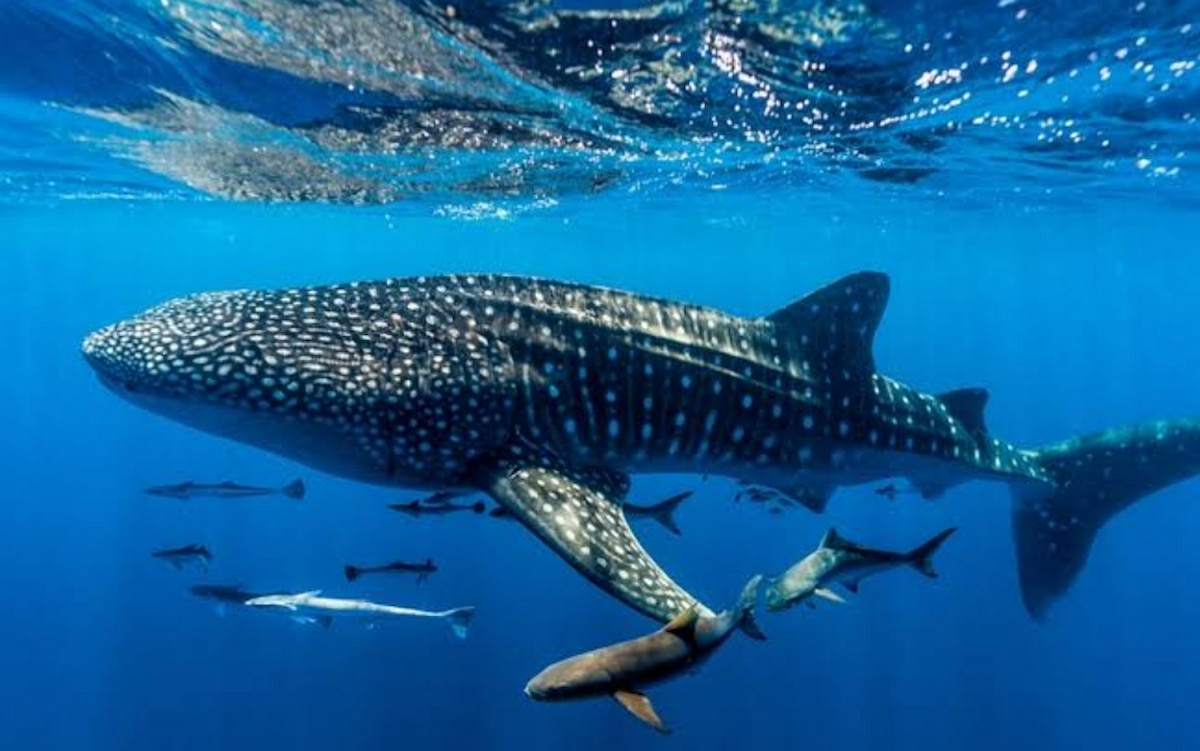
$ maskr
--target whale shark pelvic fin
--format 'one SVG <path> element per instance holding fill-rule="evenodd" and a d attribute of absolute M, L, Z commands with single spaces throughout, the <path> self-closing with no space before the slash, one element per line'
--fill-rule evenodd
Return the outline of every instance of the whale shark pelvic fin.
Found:
<path fill-rule="evenodd" d="M 1053 602 L 1071 586 L 1083 567 L 1097 532 L 1107 521 L 1138 500 L 1165 487 L 1200 473 L 1200 418 L 1142 423 L 1083 436 L 1036 451 L 1037 462 L 1056 483 L 1049 490 L 1043 485 L 1014 485 L 1012 515 L 1021 594 L 1026 608 L 1035 619 L 1043 620 Z"/>
<path fill-rule="evenodd" d="M 481 474 L 480 483 L 489 494 L 578 571 L 604 590 L 644 614 L 666 624 L 699 601 L 674 582 L 644 550 L 628 525 L 621 507 L 621 502 L 628 487 L 628 477 L 608 471 L 571 470 L 525 455 L 498 463 Z M 701 615 L 711 615 L 713 611 L 700 604 Z"/>

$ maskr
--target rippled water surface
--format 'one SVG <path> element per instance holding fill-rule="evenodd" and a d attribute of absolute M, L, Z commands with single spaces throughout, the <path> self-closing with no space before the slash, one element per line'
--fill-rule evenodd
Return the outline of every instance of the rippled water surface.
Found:
<path fill-rule="evenodd" d="M 727 190 L 800 198 L 949 200 L 973 205 L 1121 200 L 1189 202 L 1197 171 L 1200 3 L 1163 0 L 949 2 L 733 0 L 649 3 L 472 0 L 464 3 L 411 0 L 76 0 L 62 3 L 10 0 L 0 8 L 0 190 L 6 203 L 69 199 L 210 197 L 249 200 L 395 204 L 468 216 L 479 205 L 544 210 L 602 192 L 644 201 L 673 201 L 700 192 Z"/>

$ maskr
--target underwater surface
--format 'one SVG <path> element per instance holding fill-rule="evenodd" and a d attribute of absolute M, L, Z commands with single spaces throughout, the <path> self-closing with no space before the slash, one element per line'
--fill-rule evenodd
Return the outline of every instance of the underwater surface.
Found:
<path fill-rule="evenodd" d="M 972 481 L 925 500 L 903 476 L 842 485 L 819 516 L 783 495 L 754 499 L 721 472 L 635 474 L 628 500 L 645 505 L 691 489 L 674 516 L 680 535 L 649 519 L 631 522 L 644 547 L 674 579 L 715 610 L 732 604 L 750 574 L 777 575 L 815 549 L 829 528 L 869 546 L 904 551 L 948 526 L 959 528 L 936 555 L 936 580 L 906 569 L 867 580 L 847 601 L 758 614 L 767 642 L 735 634 L 698 670 L 646 690 L 674 734 L 662 738 L 608 699 L 539 704 L 522 690 L 550 662 L 653 631 L 658 625 L 587 581 L 519 523 L 472 511 L 416 517 L 387 508 L 430 493 L 362 483 L 158 416 L 110 393 L 80 352 L 86 335 L 170 299 L 203 291 L 287 288 L 421 275 L 507 273 L 606 286 L 759 318 L 858 270 L 886 272 L 892 292 L 873 346 L 875 369 L 926 394 L 986 387 L 986 432 L 1026 451 L 1112 427 L 1200 415 L 1200 260 L 1195 255 L 1200 199 L 1200 4 L 1193 2 L 637 2 L 286 0 L 5 0 L 0 6 L 0 285 L 3 499 L 0 503 L 0 581 L 10 606 L 0 625 L 0 745 L 16 749 L 667 747 L 972 749 L 1200 748 L 1200 726 L 1192 720 L 1200 675 L 1196 481 L 1182 474 L 1103 524 L 1076 579 L 1039 621 L 1024 606 L 1014 544 L 1013 503 L 1003 481 Z M 194 595 L 195 585 L 235 585 L 255 594 L 312 591 L 430 610 L 476 607 L 466 640 L 432 619 L 328 626 Z M 152 486 L 230 481 L 274 490 L 302 477 L 306 494 L 182 500 L 145 493 Z M 343 566 L 435 560 L 430 576 L 370 574 L 348 582 Z M 207 566 L 174 567 L 151 553 L 196 544 L 212 553 Z M 482 492 L 452 503 L 497 505 Z"/>

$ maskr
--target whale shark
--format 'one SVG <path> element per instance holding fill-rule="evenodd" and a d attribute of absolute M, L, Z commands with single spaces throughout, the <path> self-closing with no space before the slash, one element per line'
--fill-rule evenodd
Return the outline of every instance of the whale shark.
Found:
<path fill-rule="evenodd" d="M 1200 418 L 1165 420 L 1107 430 L 1036 449 L 1021 449 L 992 435 L 984 420 L 988 391 L 977 387 L 927 394 L 878 372 L 871 349 L 891 291 L 887 275 L 868 270 L 837 280 L 761 318 L 738 317 L 715 309 L 601 287 L 506 275 L 424 276 L 301 288 L 200 293 L 172 300 L 86 336 L 81 351 L 103 384 L 124 399 L 193 428 L 265 449 L 327 473 L 389 487 L 486 493 L 585 577 L 631 608 L 665 624 L 695 605 L 702 618 L 714 613 L 673 580 L 642 547 L 621 511 L 633 473 L 704 473 L 770 487 L 820 513 L 836 489 L 901 476 L 928 499 L 970 480 L 995 480 L 1010 486 L 1020 593 L 1028 612 L 1041 620 L 1078 577 L 1099 528 L 1134 501 L 1200 471 Z"/>

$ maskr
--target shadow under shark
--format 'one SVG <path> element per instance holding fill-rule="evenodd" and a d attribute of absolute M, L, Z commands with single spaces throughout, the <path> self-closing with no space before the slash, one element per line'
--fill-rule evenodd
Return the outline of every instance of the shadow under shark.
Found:
<path fill-rule="evenodd" d="M 903 476 L 928 498 L 973 478 L 999 480 L 1011 486 L 1020 589 L 1028 612 L 1040 619 L 1078 575 L 1100 526 L 1139 498 L 1200 472 L 1200 420 L 1180 419 L 1109 430 L 1035 450 L 1021 450 L 990 435 L 982 416 L 988 392 L 970 388 L 936 395 L 920 392 L 876 372 L 871 346 L 890 292 L 886 275 L 867 271 L 844 278 L 760 319 L 737 318 L 716 310 L 590 286 L 495 275 L 422 277 L 286 290 L 207 293 L 176 299 L 86 337 L 82 353 L 107 387 L 132 402 L 196 428 L 272 451 L 333 474 L 382 485 L 486 492 L 581 573 L 627 605 L 665 624 L 696 603 L 641 547 L 621 511 L 631 473 L 688 472 L 723 475 L 774 488 L 821 512 L 835 488 Z"/>

